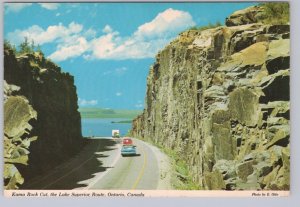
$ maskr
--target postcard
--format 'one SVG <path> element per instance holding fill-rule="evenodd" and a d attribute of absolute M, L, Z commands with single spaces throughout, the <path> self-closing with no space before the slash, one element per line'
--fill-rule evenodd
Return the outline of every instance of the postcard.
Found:
<path fill-rule="evenodd" d="M 290 26 L 288 2 L 237 2 L 92 2 L 4 3 L 4 140 L 4 195 L 10 197 L 229 197 L 266 197 L 289 196 L 290 186 Z"/>

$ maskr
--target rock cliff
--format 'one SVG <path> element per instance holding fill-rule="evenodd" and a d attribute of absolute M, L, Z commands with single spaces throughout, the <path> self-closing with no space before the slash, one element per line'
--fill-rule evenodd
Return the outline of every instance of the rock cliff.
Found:
<path fill-rule="evenodd" d="M 67 73 L 61 72 L 61 69 L 51 61 L 44 58 L 43 54 L 39 52 L 29 53 L 16 56 L 11 49 L 5 47 L 4 54 L 4 80 L 9 84 L 8 88 L 14 85 L 13 88 L 18 88 L 17 93 L 15 90 L 16 97 L 9 97 L 12 95 L 7 95 L 8 99 L 5 102 L 5 134 L 10 140 L 15 138 L 23 140 L 33 136 L 39 138 L 24 150 L 22 150 L 26 155 L 26 159 L 28 159 L 28 166 L 22 165 L 17 166 L 25 180 L 24 185 L 26 187 L 26 182 L 37 175 L 45 172 L 49 169 L 65 160 L 81 149 L 83 142 L 81 138 L 81 122 L 78 110 L 76 89 L 73 77 Z M 24 135 L 20 133 L 12 135 L 6 131 L 6 127 L 13 129 L 21 120 L 19 129 Z M 21 105 L 24 110 L 14 111 L 14 108 L 19 109 L 17 104 Z M 15 144 L 13 149 L 18 148 L 18 144 Z M 24 132 L 25 127 L 31 129 Z"/>
<path fill-rule="evenodd" d="M 18 189 L 20 185 L 24 183 L 24 179 L 19 170 L 17 165 L 28 165 L 29 147 L 32 141 L 36 141 L 37 137 L 32 137 L 28 136 L 32 128 L 32 127 L 29 123 L 32 119 L 36 119 L 36 111 L 29 105 L 28 101 L 25 97 L 14 95 L 20 88 L 14 85 L 8 85 L 4 80 L 4 147 L 4 185 L 5 189 Z"/>
<path fill-rule="evenodd" d="M 202 31 L 194 30 L 185 31 L 156 55 L 156 61 L 151 68 L 147 80 L 146 105 L 143 113 L 134 120 L 132 130 L 132 135 L 153 142 L 177 153 L 181 159 L 185 161 L 194 182 L 204 189 L 247 190 L 289 190 L 290 142 L 289 112 L 290 108 L 289 83 L 290 72 L 289 61 L 289 24 L 278 25 L 262 23 L 260 13 L 264 8 L 256 6 L 235 13 L 226 19 L 227 26 L 218 27 Z"/>

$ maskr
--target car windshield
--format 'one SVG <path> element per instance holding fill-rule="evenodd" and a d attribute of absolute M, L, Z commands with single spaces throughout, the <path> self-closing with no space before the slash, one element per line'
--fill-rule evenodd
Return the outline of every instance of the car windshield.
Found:
<path fill-rule="evenodd" d="M 134 146 L 123 146 L 123 148 L 132 148 Z"/>

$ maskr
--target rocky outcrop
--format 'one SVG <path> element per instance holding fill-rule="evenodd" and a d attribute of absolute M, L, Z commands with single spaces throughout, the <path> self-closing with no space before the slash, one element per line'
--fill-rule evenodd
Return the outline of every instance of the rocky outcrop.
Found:
<path fill-rule="evenodd" d="M 8 85 L 4 80 L 4 189 L 18 189 L 20 185 L 24 183 L 24 179 L 18 169 L 17 165 L 28 165 L 29 147 L 32 141 L 36 141 L 37 137 L 32 137 L 28 136 L 32 128 L 32 127 L 29 123 L 32 119 L 36 119 L 37 115 L 35 110 L 29 105 L 28 101 L 25 97 L 19 96 L 14 95 L 20 88 L 14 85 Z"/>
<path fill-rule="evenodd" d="M 235 12 L 228 17 L 225 22 L 226 26 L 235 26 L 249 24 L 260 22 L 261 18 L 262 18 L 263 8 L 259 6 L 253 6 L 243 10 L 239 10 Z"/>
<path fill-rule="evenodd" d="M 133 121 L 132 135 L 156 143 L 176 152 L 187 164 L 195 182 L 205 189 L 246 190 L 289 190 L 289 174 L 290 146 L 289 137 L 290 133 L 289 120 L 289 79 L 290 75 L 289 60 L 289 25 L 266 25 L 252 20 L 252 8 L 235 13 L 227 21 L 228 27 L 224 26 L 202 31 L 192 30 L 183 33 L 160 52 L 156 57 L 156 61 L 150 69 L 147 81 L 146 107 L 142 114 Z"/>
<path fill-rule="evenodd" d="M 17 94 L 24 98 L 9 98 L 5 104 L 6 107 L 12 110 L 16 102 L 25 105 L 26 99 L 30 106 L 27 110 L 29 114 L 32 107 L 36 113 L 36 121 L 30 121 L 27 115 L 23 118 L 25 125 L 20 123 L 20 126 L 32 126 L 32 130 L 25 133 L 28 137 L 37 136 L 37 140 L 31 144 L 30 148 L 26 155 L 29 156 L 28 166 L 21 165 L 17 167 L 21 173 L 25 180 L 24 184 L 20 187 L 26 186 L 26 182 L 37 175 L 45 172 L 49 169 L 65 160 L 81 149 L 82 145 L 81 132 L 81 124 L 80 115 L 78 111 L 76 88 L 74 85 L 74 80 L 72 76 L 67 73 L 62 72 L 59 67 L 49 60 L 45 59 L 42 53 L 35 52 L 16 56 L 11 49 L 5 47 L 4 54 L 4 78 L 8 84 L 16 85 L 19 89 Z M 9 125 L 14 122 L 18 123 L 17 116 L 23 115 L 23 111 L 16 111 L 13 113 L 5 111 L 5 125 Z M 7 134 L 9 139 L 12 139 L 12 135 Z M 18 134 L 22 139 L 24 138 L 22 135 Z"/>

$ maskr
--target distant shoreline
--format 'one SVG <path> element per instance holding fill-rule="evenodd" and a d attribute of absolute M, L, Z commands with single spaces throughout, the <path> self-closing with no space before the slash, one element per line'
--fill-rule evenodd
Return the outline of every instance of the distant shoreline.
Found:
<path fill-rule="evenodd" d="M 93 108 L 80 108 L 79 111 L 81 115 L 81 118 L 86 118 L 91 119 L 89 118 L 97 119 L 116 118 L 120 118 L 125 119 L 132 120 L 139 115 L 142 111 L 138 110 L 121 110 L 111 109 Z M 129 123 L 128 121 L 127 123 Z M 131 121 L 130 122 L 131 124 Z"/>
<path fill-rule="evenodd" d="M 128 123 L 132 123 L 132 120 L 125 120 L 121 121 L 112 121 L 110 122 L 114 124 L 117 123 L 125 123 L 123 124 Z"/>

